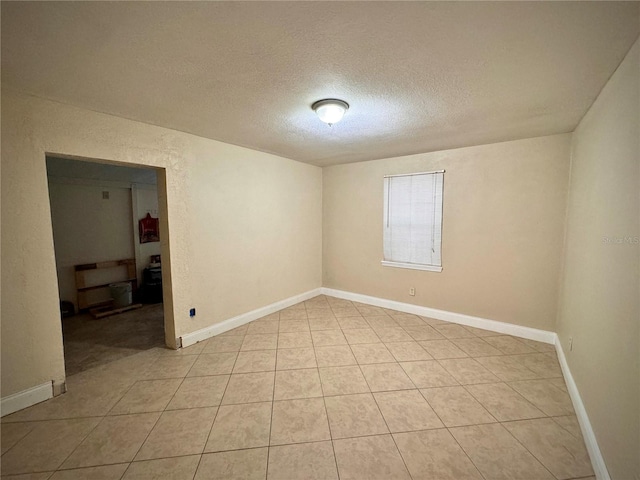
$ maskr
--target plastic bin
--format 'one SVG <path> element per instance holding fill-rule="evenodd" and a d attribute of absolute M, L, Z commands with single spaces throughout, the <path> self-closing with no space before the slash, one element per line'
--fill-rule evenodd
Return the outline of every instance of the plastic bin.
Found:
<path fill-rule="evenodd" d="M 115 308 L 125 307 L 132 304 L 132 286 L 130 282 L 121 282 L 119 283 L 114 283 L 109 285 L 111 297 L 113 298 L 113 304 Z"/>

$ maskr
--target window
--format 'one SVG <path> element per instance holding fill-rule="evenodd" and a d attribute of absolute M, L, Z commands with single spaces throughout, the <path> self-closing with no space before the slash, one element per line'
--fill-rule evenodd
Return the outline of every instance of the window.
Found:
<path fill-rule="evenodd" d="M 405 268 L 442 272 L 441 253 L 443 184 L 444 171 L 384 176 L 384 223 L 383 227 L 384 259 L 381 265 Z"/>

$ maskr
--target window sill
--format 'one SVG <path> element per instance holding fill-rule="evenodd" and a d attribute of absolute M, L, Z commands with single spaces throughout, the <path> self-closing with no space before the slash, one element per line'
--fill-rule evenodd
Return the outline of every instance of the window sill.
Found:
<path fill-rule="evenodd" d="M 427 271 L 438 272 L 442 272 L 442 266 L 429 265 L 406 263 L 387 261 L 381 261 L 382 266 L 391 267 L 410 269 Z"/>

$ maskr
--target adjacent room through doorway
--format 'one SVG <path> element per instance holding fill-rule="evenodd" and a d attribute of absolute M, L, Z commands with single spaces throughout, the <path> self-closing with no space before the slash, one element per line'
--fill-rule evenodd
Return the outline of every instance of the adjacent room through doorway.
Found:
<path fill-rule="evenodd" d="M 65 368 L 67 376 L 155 347 L 164 346 L 164 322 L 162 288 L 162 259 L 160 249 L 160 234 L 157 171 L 151 168 L 140 168 L 47 156 L 47 170 L 64 346 Z"/>

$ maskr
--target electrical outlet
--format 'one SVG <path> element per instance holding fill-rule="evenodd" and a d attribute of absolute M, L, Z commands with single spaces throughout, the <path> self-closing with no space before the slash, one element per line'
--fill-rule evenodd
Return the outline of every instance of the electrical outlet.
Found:
<path fill-rule="evenodd" d="M 415 296 L 415 289 L 414 287 L 410 287 L 409 291 L 409 295 L 411 296 Z"/>
<path fill-rule="evenodd" d="M 569 337 L 569 350 L 572 351 L 573 343 L 573 338 L 571 337 Z"/>
<path fill-rule="evenodd" d="M 194 317 L 196 314 L 196 310 L 195 308 L 191 308 L 189 312 L 190 317 Z"/>

